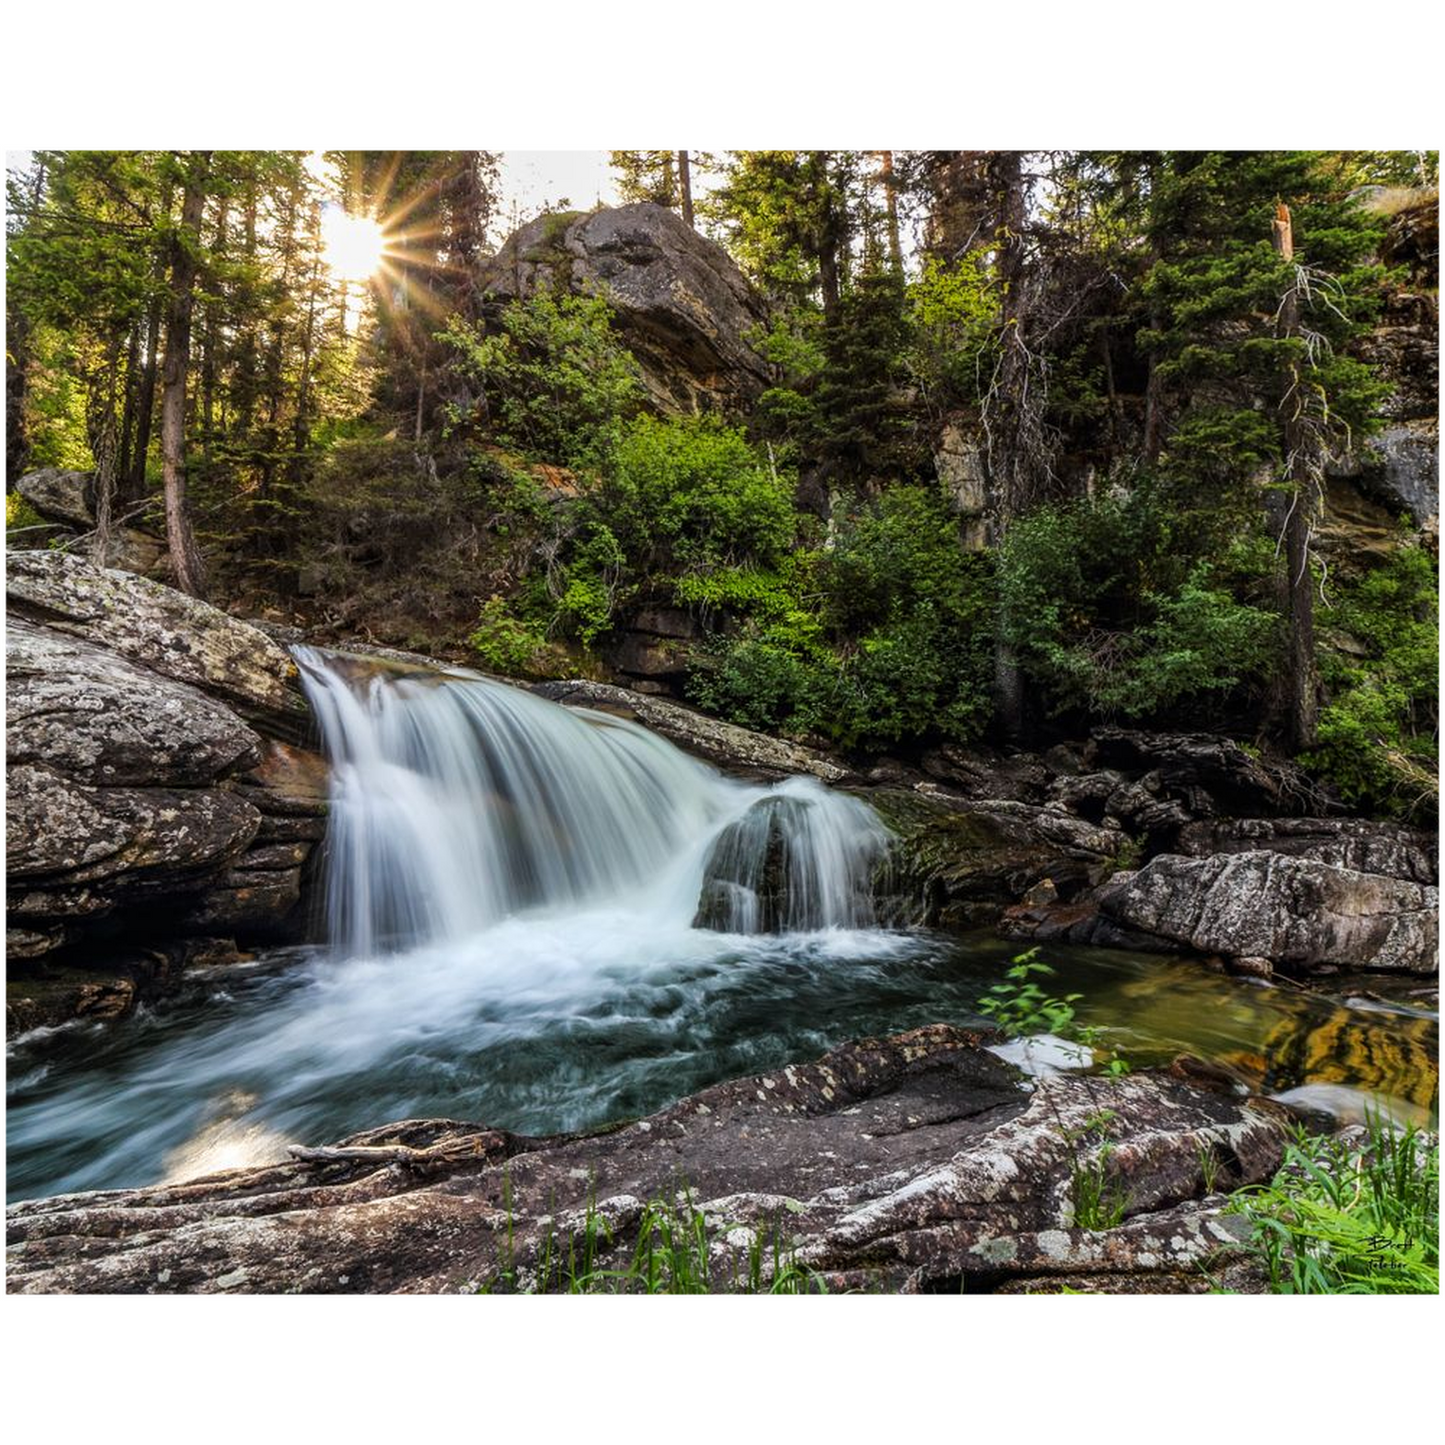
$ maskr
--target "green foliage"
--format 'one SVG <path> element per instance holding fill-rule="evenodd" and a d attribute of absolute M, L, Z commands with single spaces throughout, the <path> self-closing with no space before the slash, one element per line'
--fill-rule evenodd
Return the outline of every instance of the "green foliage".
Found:
<path fill-rule="evenodd" d="M 1109 1132 L 1114 1118 L 1113 1110 L 1099 1110 L 1080 1130 L 1065 1134 L 1073 1152 L 1070 1179 L 1070 1192 L 1074 1227 L 1095 1231 L 1112 1229 L 1122 1222 L 1130 1200 L 1128 1188 L 1110 1172 L 1109 1163 L 1116 1149 Z"/>
<path fill-rule="evenodd" d="M 1412 1128 L 1399 1130 L 1374 1117 L 1363 1142 L 1299 1132 L 1286 1149 L 1284 1163 L 1269 1184 L 1239 1192 L 1230 1207 L 1250 1224 L 1249 1247 L 1267 1272 L 1271 1291 L 1282 1294 L 1439 1293 L 1439 1141 Z"/>
<path fill-rule="evenodd" d="M 538 292 L 526 300 L 507 303 L 493 328 L 484 328 L 453 315 L 439 337 L 455 351 L 458 368 L 481 396 L 476 406 L 451 408 L 451 427 L 486 427 L 495 440 L 545 462 L 573 466 L 595 465 L 614 443 L 621 422 L 640 408 L 643 393 L 637 364 L 613 331 L 611 309 L 603 298 Z"/>
<path fill-rule="evenodd" d="M 505 599 L 495 595 L 483 605 L 476 628 L 467 640 L 488 669 L 507 675 L 527 676 L 535 672 L 538 661 L 546 652 L 546 638 L 536 625 L 516 616 Z"/>
<path fill-rule="evenodd" d="M 998 295 L 981 255 L 973 254 L 952 265 L 931 256 L 925 259 L 920 276 L 908 286 L 908 317 L 912 328 L 907 360 L 912 375 L 935 405 L 943 406 L 954 400 L 979 396 L 983 370 L 991 370 L 986 358 L 996 339 Z"/>
<path fill-rule="evenodd" d="M 1319 666 L 1329 699 L 1319 715 L 1318 746 L 1304 759 L 1334 785 L 1348 802 L 1406 817 L 1432 812 L 1437 793 L 1438 675 L 1438 570 L 1435 561 L 1420 544 L 1402 540 L 1382 564 L 1337 585 L 1334 605 L 1319 615 Z"/>
<path fill-rule="evenodd" d="M 45 527 L 45 521 L 29 502 L 17 492 L 7 492 L 5 499 L 5 524 L 7 532 Z"/>
<path fill-rule="evenodd" d="M 1006 1037 L 1011 1039 L 1046 1033 L 1067 1037 L 1072 1030 L 1076 1012 L 1073 1005 L 1084 996 L 1076 993 L 1058 997 L 1048 995 L 1034 980 L 1037 976 L 1052 976 L 1055 970 L 1038 960 L 1039 949 L 1035 948 L 1015 958 L 1006 973 L 1007 982 L 994 985 L 978 1006 L 980 1012 L 994 1021 Z"/>
<path fill-rule="evenodd" d="M 1023 668 L 1039 685 L 1053 710 L 1142 718 L 1264 680 L 1277 656 L 1279 620 L 1263 603 L 1273 556 L 1262 536 L 1238 535 L 1212 561 L 1197 555 L 1202 536 L 1184 529 L 1157 489 L 1144 481 L 1125 493 L 1114 491 L 1075 503 L 1043 507 L 1015 523 L 1000 554 L 999 584 L 1008 631 Z"/>
<path fill-rule="evenodd" d="M 762 588 L 764 601 L 738 631 L 722 638 L 689 679 L 690 695 L 702 705 L 749 726 L 801 735 L 816 733 L 849 747 L 880 747 L 911 737 L 975 738 L 989 712 L 988 670 L 992 583 L 987 561 L 961 551 L 955 522 L 936 495 L 921 488 L 899 487 L 836 518 L 832 548 L 800 556 L 783 575 L 796 591 L 788 598 L 785 586 Z"/>

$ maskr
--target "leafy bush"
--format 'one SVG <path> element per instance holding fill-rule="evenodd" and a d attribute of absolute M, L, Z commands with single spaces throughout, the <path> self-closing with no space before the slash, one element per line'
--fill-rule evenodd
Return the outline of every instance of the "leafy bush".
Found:
<path fill-rule="evenodd" d="M 1185 536 L 1147 483 L 1129 491 L 1040 509 L 1014 524 L 1000 555 L 1000 590 L 1005 630 L 1025 671 L 1037 681 L 1056 714 L 1075 710 L 1138 719 L 1265 679 L 1279 649 L 1279 618 L 1268 606 L 1256 604 L 1268 597 L 1272 553 L 1259 537 L 1238 535 L 1215 561 L 1199 557 L 1196 538 Z"/>
<path fill-rule="evenodd" d="M 483 605 L 477 627 L 467 639 L 488 669 L 507 675 L 527 675 L 533 671 L 546 649 L 546 639 L 536 625 L 515 615 L 504 598 L 494 595 Z"/>
<path fill-rule="evenodd" d="M 962 552 L 955 522 L 934 492 L 901 486 L 837 519 L 832 548 L 802 555 L 776 577 L 776 588 L 760 587 L 760 605 L 736 633 L 718 640 L 712 655 L 695 670 L 688 685 L 693 700 L 745 725 L 827 737 L 845 746 L 871 748 L 919 737 L 976 738 L 989 713 L 991 574 L 985 559 Z"/>
<path fill-rule="evenodd" d="M 473 408 L 451 410 L 452 427 L 481 425 L 498 441 L 546 462 L 574 466 L 593 464 L 608 452 L 621 421 L 636 412 L 644 398 L 637 364 L 612 328 L 612 310 L 602 298 L 539 292 L 527 299 L 506 304 L 494 326 L 482 330 L 454 316 L 440 337 L 455 349 L 460 372 L 481 394 Z"/>
<path fill-rule="evenodd" d="M 1334 606 L 1319 614 L 1320 671 L 1329 699 L 1319 718 L 1318 747 L 1305 758 L 1351 802 L 1404 816 L 1427 810 L 1437 794 L 1438 668 L 1438 582 L 1435 562 L 1420 545 L 1403 543 L 1382 565 L 1339 587 Z"/>
<path fill-rule="evenodd" d="M 796 530 L 791 482 L 760 458 L 740 431 L 709 417 L 663 420 L 640 415 L 621 433 L 604 469 L 601 487 L 588 499 L 587 514 L 610 529 L 634 574 L 703 575 L 725 567 L 775 565 L 793 545 Z"/>

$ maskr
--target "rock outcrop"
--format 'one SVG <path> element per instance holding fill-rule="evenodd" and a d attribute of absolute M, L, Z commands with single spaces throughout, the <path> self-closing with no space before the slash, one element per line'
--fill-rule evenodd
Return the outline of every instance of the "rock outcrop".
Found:
<path fill-rule="evenodd" d="M 1109 876 L 1130 841 L 1116 829 L 1097 826 L 1061 811 L 1014 801 L 969 801 L 933 790 L 875 788 L 857 793 L 873 806 L 894 833 L 893 850 L 876 884 L 881 918 L 897 925 L 957 927 L 988 925 L 1047 879 L 1050 893 L 1068 899 Z"/>
<path fill-rule="evenodd" d="M 576 293 L 603 295 L 613 307 L 623 340 L 637 359 L 653 402 L 664 411 L 689 413 L 715 406 L 733 408 L 750 402 L 768 382 L 768 368 L 746 338 L 765 319 L 761 300 L 723 249 L 688 227 L 673 211 L 651 203 L 641 202 L 587 213 L 544 215 L 520 228 L 484 266 L 479 283 L 486 294 L 504 300 L 526 297 L 561 284 Z"/>
<path fill-rule="evenodd" d="M 808 774 L 833 785 L 857 780 L 857 774 L 833 758 L 807 748 L 711 718 L 675 702 L 607 684 L 578 680 L 537 683 L 530 690 L 564 706 L 589 708 L 633 720 L 655 732 L 683 750 L 714 764 L 726 773 L 752 779 L 772 782 L 791 775 Z"/>
<path fill-rule="evenodd" d="M 1273 852 L 1251 851 L 1200 858 L 1163 855 L 1136 872 L 1118 874 L 1096 894 L 1100 912 L 1122 924 L 1202 951 L 1240 958 L 1258 958 L 1302 970 L 1325 965 L 1426 974 L 1438 971 L 1438 889 L 1421 884 Z"/>
<path fill-rule="evenodd" d="M 1361 819 L 1245 818 L 1191 822 L 1179 832 L 1179 852 L 1192 857 L 1205 858 L 1215 855 L 1263 851 L 1311 860 L 1350 870 L 1431 885 L 1438 879 L 1438 841 L 1435 836 L 1396 824 Z"/>
<path fill-rule="evenodd" d="M 20 477 L 14 489 L 44 521 L 54 524 L 51 538 L 73 545 L 85 538 L 87 548 L 94 552 L 94 527 L 93 479 L 90 473 L 47 467 Z M 159 572 L 169 556 L 165 540 L 138 527 L 118 523 L 109 530 L 102 559 L 105 566 L 148 575 Z M 33 540 L 29 545 L 39 545 L 43 538 Z"/>
<path fill-rule="evenodd" d="M 1025 1093 L 1015 1073 L 983 1048 L 983 1036 L 939 1025 L 895 1037 L 847 1044 L 817 1061 L 714 1087 L 644 1120 L 584 1137 L 525 1138 L 457 1120 L 411 1121 L 368 1131 L 328 1149 L 297 1150 L 294 1162 L 144 1189 L 68 1196 L 10 1206 L 7 1287 L 11 1292 L 468 1292 L 496 1287 L 557 1288 L 557 1267 L 590 1218 L 606 1222 L 594 1267 L 619 1268 L 632 1256 L 647 1201 L 679 1194 L 708 1221 L 715 1288 L 746 1272 L 749 1247 L 761 1240 L 765 1279 L 772 1266 L 772 1240 L 831 1290 L 975 1291 L 1059 1288 L 1203 1292 L 1238 1253 L 1240 1223 L 1222 1211 L 1225 1190 L 1269 1177 L 1279 1164 L 1288 1115 L 1275 1104 L 1202 1090 L 1183 1075 L 1141 1074 L 1119 1081 L 1053 1076 Z M 1123 1217 L 1111 1228 L 1088 1228 L 1076 1216 L 1075 1189 L 1083 1172 L 1117 1195 Z M 1235 1288 L 1252 1287 L 1247 1267 L 1228 1274 Z"/>
<path fill-rule="evenodd" d="M 76 966 L 93 967 L 104 998 L 137 997 L 175 971 L 164 960 L 195 937 L 275 939 L 294 935 L 310 851 L 325 831 L 325 765 L 317 755 L 282 739 L 304 737 L 310 723 L 289 656 L 258 630 L 154 582 L 91 565 L 63 552 L 10 554 L 7 645 L 7 943 L 12 1027 L 55 1021 L 41 999 L 90 998 L 84 983 L 65 981 Z M 74 958 L 63 953 L 69 945 L 86 945 Z"/>

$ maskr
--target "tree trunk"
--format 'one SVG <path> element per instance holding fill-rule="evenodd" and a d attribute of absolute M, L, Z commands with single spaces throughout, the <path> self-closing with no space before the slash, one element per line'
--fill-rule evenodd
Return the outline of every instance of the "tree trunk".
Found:
<path fill-rule="evenodd" d="M 679 150 L 677 154 L 682 216 L 688 227 L 694 227 L 694 212 L 691 179 L 690 156 L 688 150 Z"/>
<path fill-rule="evenodd" d="M 884 191 L 887 222 L 889 253 L 891 263 L 894 270 L 901 273 L 903 269 L 897 195 L 897 186 L 891 149 L 880 152 L 880 171 Z"/>
<path fill-rule="evenodd" d="M 995 419 L 992 425 L 999 445 L 990 440 L 989 459 L 993 545 L 1003 544 L 1013 519 L 1023 511 L 1031 497 L 1024 410 L 1029 364 L 1022 334 L 1026 321 L 1023 309 L 1023 232 L 1026 220 L 1026 201 L 1021 152 L 1001 152 L 991 161 L 996 223 L 995 240 L 997 274 L 1002 296 L 1000 344 L 1002 348 L 997 377 Z M 1009 634 L 1016 619 L 1000 610 L 994 654 L 996 716 L 1006 736 L 1014 740 L 1022 734 L 1025 707 L 1023 677 Z"/>
<path fill-rule="evenodd" d="M 1288 706 L 1291 742 L 1296 751 L 1312 747 L 1316 740 L 1318 713 L 1318 688 L 1314 655 L 1313 606 L 1313 580 L 1310 564 L 1310 547 L 1318 495 L 1312 435 L 1305 418 L 1305 399 L 1297 366 L 1291 363 L 1285 371 L 1279 408 L 1282 416 L 1289 488 L 1284 533 L 1289 626 L 1287 657 Z M 1281 203 L 1272 226 L 1272 244 L 1283 261 L 1293 261 L 1292 223 L 1289 208 Z M 1285 338 L 1298 337 L 1300 329 L 1298 285 L 1292 280 L 1279 312 L 1279 334 Z"/>
<path fill-rule="evenodd" d="M 187 167 L 179 231 L 173 240 L 169 308 L 162 378 L 161 430 L 166 528 L 172 566 L 178 587 L 193 596 L 204 597 L 205 587 L 204 568 L 192 528 L 186 492 L 185 453 L 185 407 L 201 220 L 205 197 L 203 188 L 210 152 L 193 153 Z"/>

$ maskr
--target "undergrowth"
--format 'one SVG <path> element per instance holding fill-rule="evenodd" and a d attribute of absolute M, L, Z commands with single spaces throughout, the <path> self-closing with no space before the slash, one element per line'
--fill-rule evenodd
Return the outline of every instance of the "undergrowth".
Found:
<path fill-rule="evenodd" d="M 1284 1294 L 1439 1293 L 1439 1140 L 1412 1127 L 1401 1130 L 1374 1116 L 1364 1139 L 1311 1135 L 1301 1128 L 1286 1148 L 1283 1164 L 1269 1183 L 1239 1192 L 1229 1208 L 1250 1223 L 1248 1246 L 1265 1270 L 1271 1292 Z"/>
<path fill-rule="evenodd" d="M 501 1267 L 479 1292 L 487 1294 L 697 1294 L 792 1295 L 828 1293 L 823 1278 L 797 1261 L 796 1247 L 775 1225 L 769 1230 L 746 1228 L 748 1244 L 731 1249 L 727 1238 L 738 1225 L 711 1223 L 686 1189 L 673 1197 L 655 1197 L 644 1205 L 631 1254 L 614 1255 L 615 1233 L 590 1199 L 581 1226 L 559 1234 L 555 1221 L 550 1221 L 533 1263 L 517 1263 L 510 1182 L 503 1183 L 507 1222 Z M 714 1258 L 727 1253 L 724 1273 L 715 1272 Z"/>

